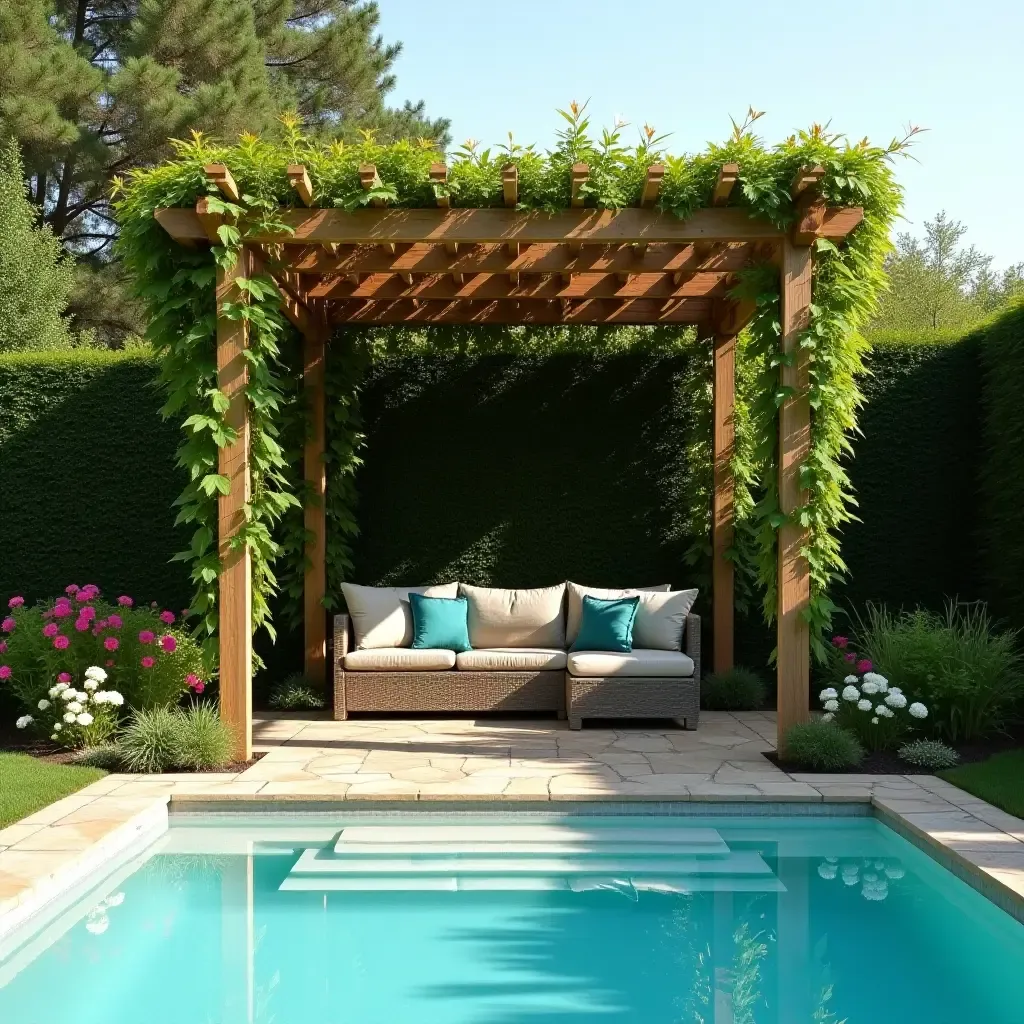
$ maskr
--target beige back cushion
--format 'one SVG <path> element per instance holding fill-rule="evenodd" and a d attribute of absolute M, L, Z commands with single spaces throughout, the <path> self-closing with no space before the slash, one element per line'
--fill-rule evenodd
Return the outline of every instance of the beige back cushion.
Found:
<path fill-rule="evenodd" d="M 698 594 L 698 590 L 670 591 L 669 585 L 613 590 L 586 587 L 570 582 L 566 585 L 568 589 L 567 644 L 571 646 L 578 634 L 582 612 L 582 601 L 584 594 L 604 599 L 614 599 L 638 596 L 640 600 L 633 628 L 633 648 L 681 651 L 685 620 Z"/>
<path fill-rule="evenodd" d="M 460 584 L 460 594 L 468 599 L 468 626 L 470 642 L 473 648 L 527 647 L 565 648 L 565 623 L 563 607 L 566 584 L 546 588 L 514 590 L 476 587 Z"/>
<path fill-rule="evenodd" d="M 412 643 L 413 627 L 409 598 L 411 592 L 433 597 L 454 598 L 458 595 L 458 582 L 440 585 L 408 588 L 358 586 L 350 583 L 341 583 L 349 615 L 352 621 L 356 650 L 407 647 Z"/>

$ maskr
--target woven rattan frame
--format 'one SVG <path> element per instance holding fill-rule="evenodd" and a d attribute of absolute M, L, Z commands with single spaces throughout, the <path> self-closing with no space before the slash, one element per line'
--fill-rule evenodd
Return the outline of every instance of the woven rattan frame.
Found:
<path fill-rule="evenodd" d="M 349 616 L 342 614 L 334 618 L 334 720 L 345 720 L 350 712 L 394 711 L 409 712 L 554 711 L 560 719 L 565 717 L 564 672 L 560 670 L 512 671 L 436 671 L 414 672 L 386 671 L 345 671 L 344 658 L 349 649 L 350 637 Z"/>
<path fill-rule="evenodd" d="M 683 678 L 659 677 L 577 677 L 565 672 L 565 699 L 570 729 L 580 730 L 584 718 L 670 718 L 679 720 L 686 729 L 696 729 L 699 722 L 700 688 L 700 617 L 692 614 L 687 617 L 684 634 L 684 648 L 694 663 L 694 676 Z"/>

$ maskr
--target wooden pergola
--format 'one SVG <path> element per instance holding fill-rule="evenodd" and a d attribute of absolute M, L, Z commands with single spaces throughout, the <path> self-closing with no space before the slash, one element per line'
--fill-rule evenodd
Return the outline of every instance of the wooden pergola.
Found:
<path fill-rule="evenodd" d="M 305 672 L 313 678 L 326 679 L 325 440 L 324 357 L 334 324 L 693 324 L 714 352 L 713 665 L 719 671 L 733 662 L 733 564 L 727 556 L 733 533 L 732 453 L 736 336 L 755 312 L 752 306 L 729 298 L 738 269 L 772 261 L 780 270 L 782 351 L 795 356 L 782 367 L 783 384 L 793 390 L 779 410 L 779 494 L 783 513 L 804 504 L 798 470 L 809 451 L 808 354 L 797 343 L 809 321 L 814 241 L 823 237 L 839 245 L 864 217 L 862 208 L 828 208 L 818 190 L 822 167 L 801 168 L 791 186 L 799 214 L 788 232 L 727 205 L 740 173 L 736 163 L 720 167 L 710 206 L 683 220 L 655 209 L 665 167 L 649 166 L 639 207 L 616 210 L 583 208 L 587 165 L 572 167 L 572 208 L 552 214 L 518 210 L 518 172 L 513 164 L 503 170 L 504 208 L 455 209 L 443 195 L 434 209 L 377 206 L 354 212 L 317 207 L 306 168 L 293 164 L 287 172 L 301 206 L 282 208 L 279 215 L 291 233 L 247 234 L 234 268 L 217 272 L 217 303 L 242 299 L 237 279 L 267 272 L 278 283 L 284 313 L 304 338 L 304 381 L 313 423 L 304 454 L 305 476 L 314 499 L 304 507 L 309 563 L 305 577 Z M 239 757 L 251 755 L 251 571 L 248 551 L 232 551 L 229 541 L 240 526 L 249 495 L 246 322 L 217 317 L 217 382 L 231 402 L 227 417 L 238 438 L 219 452 L 219 472 L 231 482 L 230 493 L 218 497 L 221 714 L 236 730 Z M 805 614 L 811 590 L 804 528 L 789 522 L 778 531 L 778 732 L 809 716 L 809 632 Z M 220 215 L 202 197 L 193 208 L 162 208 L 155 217 L 174 240 L 188 246 L 219 244 Z M 213 163 L 205 173 L 230 201 L 239 202 L 239 191 L 227 167 Z M 367 192 L 380 182 L 375 167 L 364 164 L 359 177 Z M 446 181 L 446 165 L 436 163 L 429 172 L 436 183 Z"/>

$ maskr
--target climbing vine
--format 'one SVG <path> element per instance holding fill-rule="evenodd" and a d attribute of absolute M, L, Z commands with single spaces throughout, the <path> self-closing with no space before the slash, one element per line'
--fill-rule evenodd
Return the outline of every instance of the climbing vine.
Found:
<path fill-rule="evenodd" d="M 296 119 L 285 118 L 276 137 L 243 136 L 232 146 L 198 135 L 176 144 L 175 159 L 116 183 L 116 208 L 121 227 L 119 250 L 150 309 L 149 338 L 161 356 L 166 416 L 182 416 L 184 435 L 178 458 L 191 480 L 179 499 L 179 521 L 195 526 L 190 548 L 177 556 L 190 562 L 196 593 L 191 607 L 207 640 L 216 633 L 217 497 L 228 484 L 217 472 L 217 450 L 234 440 L 216 378 L 216 267 L 231 267 L 248 233 L 287 230 L 278 218 L 280 207 L 300 205 L 286 172 L 290 162 L 306 165 L 316 206 L 356 210 L 380 199 L 395 207 L 432 207 L 443 194 L 454 208 L 503 206 L 502 167 L 517 164 L 520 208 L 553 211 L 570 206 L 570 165 L 581 160 L 591 168 L 582 190 L 586 206 L 614 209 L 639 203 L 648 165 L 665 164 L 658 208 L 682 218 L 709 204 L 719 169 L 726 161 L 739 164 L 739 181 L 728 203 L 784 228 L 798 215 L 790 187 L 798 168 L 818 163 L 826 170 L 819 186 L 829 205 L 864 207 L 865 219 L 841 248 L 820 240 L 816 246 L 810 326 L 798 343 L 809 354 L 813 445 L 800 473 L 809 500 L 791 516 L 810 531 L 807 553 L 812 579 L 810 617 L 815 645 L 832 617 L 829 587 L 844 571 L 838 537 L 855 504 L 843 465 L 855 430 L 865 343 L 859 332 L 885 285 L 883 262 L 902 193 L 893 176 L 892 159 L 907 148 L 916 130 L 884 147 L 849 142 L 817 125 L 769 148 L 755 135 L 753 110 L 726 142 L 697 155 L 674 156 L 664 152 L 664 138 L 646 124 L 632 147 L 623 142 L 624 124 L 594 135 L 584 108 L 566 109 L 555 147 L 546 153 L 514 141 L 486 149 L 470 139 L 448 158 L 448 178 L 442 185 L 430 179 L 430 164 L 445 158 L 428 139 L 380 145 L 369 132 L 357 145 L 305 137 Z M 298 455 L 306 422 L 297 347 L 269 278 L 239 279 L 240 298 L 221 304 L 222 315 L 248 321 L 251 341 L 248 385 L 253 479 L 245 526 L 235 540 L 251 549 L 254 570 L 253 625 L 272 628 L 267 600 L 282 590 L 298 615 L 305 539 L 300 508 L 305 497 Z M 736 545 L 740 601 L 760 593 L 768 620 L 775 613 L 776 531 L 786 521 L 778 502 L 777 410 L 788 394 L 780 384 L 780 327 L 778 269 L 767 264 L 741 273 L 735 295 L 755 300 L 757 312 L 741 343 L 736 418 Z M 328 589 L 332 594 L 350 569 L 351 542 L 357 530 L 354 477 L 362 442 L 357 393 L 365 367 L 386 342 L 372 331 L 344 331 L 329 349 L 326 376 L 328 400 Z M 159 207 L 191 207 L 203 196 L 224 220 L 211 253 L 173 242 L 152 216 Z M 236 204 L 221 197 L 202 169 L 210 162 L 226 163 L 242 194 Z M 707 470 L 693 483 L 710 494 L 710 443 L 694 436 L 691 453 Z M 571 347 L 581 328 L 541 332 L 548 345 Z M 710 420 L 710 372 L 706 364 L 693 383 Z M 374 163 L 379 179 L 368 191 L 360 183 L 359 166 Z M 477 330 L 446 335 L 483 348 L 486 336 Z M 541 337 L 509 328 L 502 339 Z M 699 514 L 706 535 L 709 516 Z"/>

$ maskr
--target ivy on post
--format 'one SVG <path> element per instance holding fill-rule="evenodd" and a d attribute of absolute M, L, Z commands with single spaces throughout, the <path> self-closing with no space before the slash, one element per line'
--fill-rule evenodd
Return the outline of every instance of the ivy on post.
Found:
<path fill-rule="evenodd" d="M 217 266 L 217 319 L 216 342 L 217 387 L 228 403 L 224 416 L 226 426 L 233 432 L 233 439 L 218 449 L 218 473 L 227 480 L 227 491 L 218 495 L 218 550 L 221 566 L 219 578 L 220 696 L 221 715 L 234 732 L 236 757 L 247 761 L 252 754 L 251 697 L 252 661 L 252 581 L 250 549 L 242 534 L 250 501 L 250 436 L 249 405 L 246 393 L 248 381 L 249 320 L 225 316 L 224 304 L 244 301 L 245 292 L 237 282 L 252 277 L 253 263 L 250 247 L 241 246 L 231 267 Z"/>
<path fill-rule="evenodd" d="M 303 382 L 309 418 L 304 454 L 304 472 L 306 483 L 306 499 L 303 510 L 304 524 L 307 539 L 304 584 L 304 672 L 309 679 L 322 686 L 326 681 L 326 558 L 327 530 L 325 497 L 326 493 L 326 476 L 325 349 L 329 329 L 322 310 L 317 310 L 310 318 L 309 324 L 303 335 Z"/>

